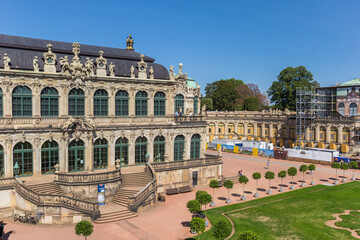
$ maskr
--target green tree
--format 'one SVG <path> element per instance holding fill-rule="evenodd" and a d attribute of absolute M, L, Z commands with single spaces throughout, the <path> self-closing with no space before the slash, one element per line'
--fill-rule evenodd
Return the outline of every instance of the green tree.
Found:
<path fill-rule="evenodd" d="M 256 180 L 257 184 L 256 182 L 256 193 L 258 193 L 258 180 L 261 179 L 261 173 L 259 172 L 254 172 L 252 175 L 253 179 Z"/>
<path fill-rule="evenodd" d="M 257 97 L 253 96 L 249 96 L 244 99 L 243 109 L 249 111 L 257 111 L 261 110 L 260 103 L 259 99 Z"/>
<path fill-rule="evenodd" d="M 202 97 L 201 100 L 200 105 L 201 103 L 201 107 L 202 109 L 203 105 L 206 105 L 206 110 L 208 111 L 212 111 L 213 109 L 213 102 L 211 98 Z"/>
<path fill-rule="evenodd" d="M 200 239 L 199 235 L 200 233 L 205 231 L 205 223 L 204 219 L 197 217 L 196 217 L 192 219 L 190 223 L 190 228 L 192 231 L 196 231 L 198 238 L 199 239 Z"/>
<path fill-rule="evenodd" d="M 80 236 L 84 236 L 86 240 L 88 236 L 90 236 L 93 232 L 93 226 L 90 222 L 86 221 L 81 221 L 77 223 L 75 227 L 75 231 L 76 235 Z"/>
<path fill-rule="evenodd" d="M 293 111 L 296 110 L 296 88 L 312 88 L 320 86 L 319 83 L 313 80 L 313 76 L 311 72 L 307 70 L 304 66 L 299 66 L 297 67 L 288 67 L 282 70 L 277 77 L 277 81 L 274 81 L 271 86 L 267 92 L 271 102 L 275 104 L 276 108 L 283 110 L 286 108 Z"/>
<path fill-rule="evenodd" d="M 265 173 L 265 177 L 268 181 L 269 179 L 269 189 L 270 191 L 271 184 L 271 180 L 275 178 L 275 176 L 274 172 L 270 171 L 268 171 Z"/>
<path fill-rule="evenodd" d="M 343 171 L 343 176 L 346 177 L 345 175 L 345 171 L 349 169 L 349 165 L 347 163 L 343 162 L 342 162 L 340 166 L 340 169 L 344 170 Z"/>
<path fill-rule="evenodd" d="M 231 111 L 236 110 L 236 103 L 235 101 L 237 97 L 236 87 L 240 84 L 244 84 L 243 80 L 239 80 L 232 78 L 230 79 L 222 79 L 209 84 L 205 87 L 206 96 L 207 98 L 211 98 L 213 102 L 213 106 L 214 110 L 224 111 L 226 110 Z"/>
<path fill-rule="evenodd" d="M 300 166 L 299 171 L 303 173 L 303 181 L 304 183 L 305 173 L 307 170 L 307 165 L 304 164 Z"/>
<path fill-rule="evenodd" d="M 243 195 L 245 195 L 244 192 L 244 188 L 245 184 L 247 184 L 249 180 L 245 175 L 243 175 L 239 177 L 239 183 L 242 184 L 243 184 Z"/>
<path fill-rule="evenodd" d="M 317 170 L 316 169 L 316 165 L 312 164 L 309 164 L 308 169 L 309 171 L 310 169 L 311 177 L 312 183 L 313 181 L 313 171 Z"/>
<path fill-rule="evenodd" d="M 213 197 L 212 197 L 214 201 L 214 192 L 215 188 L 219 188 L 219 181 L 215 180 L 210 180 L 209 186 L 213 189 Z"/>
<path fill-rule="evenodd" d="M 278 173 L 278 177 L 281 178 L 281 185 L 283 185 L 283 178 L 285 178 L 287 174 L 288 173 L 284 170 L 283 170 Z"/>
<path fill-rule="evenodd" d="M 335 168 L 336 170 L 336 175 L 335 179 L 337 180 L 337 171 L 340 167 L 340 163 L 338 162 L 333 162 L 332 164 L 332 168 Z"/>
<path fill-rule="evenodd" d="M 355 169 L 358 169 L 359 166 L 357 162 L 355 161 L 351 161 L 349 165 L 352 170 L 353 168 L 353 180 L 355 178 L 354 173 L 355 173 Z"/>
<path fill-rule="evenodd" d="M 240 233 L 238 240 L 259 240 L 258 234 L 255 233 L 251 231 L 244 231 Z"/>
<path fill-rule="evenodd" d="M 204 191 L 198 191 L 196 194 L 196 199 L 200 204 L 205 206 L 205 217 L 206 215 L 206 205 L 210 203 L 212 200 L 212 199 L 211 195 Z M 201 193 L 198 193 L 199 192 Z"/>
<path fill-rule="evenodd" d="M 192 214 L 197 213 L 201 210 L 201 206 L 199 202 L 196 200 L 192 200 L 188 201 L 186 205 L 188 209 Z"/>
<path fill-rule="evenodd" d="M 229 236 L 231 233 L 231 227 L 226 224 L 226 222 L 222 220 L 218 221 L 213 227 L 213 235 L 214 235 L 216 239 L 220 239 L 222 240 Z"/>
<path fill-rule="evenodd" d="M 293 177 L 297 175 L 297 169 L 294 167 L 290 167 L 288 170 L 288 175 L 292 177 L 292 183 L 293 181 Z"/>
<path fill-rule="evenodd" d="M 228 191 L 228 199 L 230 199 L 230 191 L 233 187 L 234 184 L 233 181 L 229 180 L 225 180 L 227 181 L 224 181 L 224 185 L 226 189 L 227 187 Z"/>

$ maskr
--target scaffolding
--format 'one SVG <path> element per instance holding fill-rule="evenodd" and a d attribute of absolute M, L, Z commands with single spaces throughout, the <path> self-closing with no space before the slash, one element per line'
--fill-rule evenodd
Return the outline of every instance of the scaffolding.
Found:
<path fill-rule="evenodd" d="M 318 119 L 328 118 L 332 118 L 336 112 L 336 90 L 333 88 L 317 88 L 319 89 L 312 88 L 308 89 L 300 88 L 296 88 L 296 139 L 295 146 L 301 148 L 305 146 L 301 143 L 307 142 L 311 142 L 315 141 L 315 120 Z"/>

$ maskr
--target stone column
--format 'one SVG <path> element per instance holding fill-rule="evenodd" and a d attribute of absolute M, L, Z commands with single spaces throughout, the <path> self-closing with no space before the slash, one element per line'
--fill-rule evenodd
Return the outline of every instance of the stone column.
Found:
<path fill-rule="evenodd" d="M 218 122 L 215 122 L 215 130 L 214 137 L 218 135 L 219 134 L 218 131 Z"/>
<path fill-rule="evenodd" d="M 85 92 L 85 116 L 90 117 L 94 116 L 93 115 L 93 92 L 92 90 L 87 88 Z"/>
<path fill-rule="evenodd" d="M 343 125 L 341 125 L 338 127 L 338 131 L 337 142 L 338 144 L 342 144 L 343 140 L 343 135 L 342 137 L 343 133 Z"/>
<path fill-rule="evenodd" d="M 274 137 L 278 138 L 285 138 L 281 136 L 282 130 L 282 124 L 278 124 L 277 127 L 278 129 L 277 136 Z M 285 135 L 284 133 L 283 135 Z"/>
<path fill-rule="evenodd" d="M 353 145 L 354 145 L 354 139 L 356 128 L 350 128 L 350 144 Z"/>
<path fill-rule="evenodd" d="M 85 171 L 92 171 L 94 170 L 93 165 L 93 137 L 91 133 L 88 133 L 87 139 L 85 159 Z"/>
<path fill-rule="evenodd" d="M 150 156 L 149 158 L 149 161 L 147 162 L 152 163 L 154 162 L 154 148 L 153 146 L 154 142 L 154 138 L 155 137 L 152 136 L 148 137 L 149 142 L 148 140 L 147 150 L 147 154 L 148 152 Z"/>
<path fill-rule="evenodd" d="M 40 176 L 41 174 L 41 148 L 40 144 L 39 139 L 35 139 L 32 145 L 33 145 L 33 165 L 34 163 L 33 172 L 33 176 Z"/>
<path fill-rule="evenodd" d="M 165 152 L 168 157 L 168 161 L 174 161 L 174 134 L 172 133 L 170 134 L 168 134 L 166 139 Z"/>
<path fill-rule="evenodd" d="M 33 117 L 40 117 L 41 115 L 40 97 L 39 91 L 40 90 L 36 89 L 32 92 L 34 92 L 32 99 L 32 105 Z"/>
<path fill-rule="evenodd" d="M 108 103 L 109 110 L 108 108 L 108 113 L 110 117 L 114 117 L 115 115 L 115 93 L 112 92 L 114 91 L 110 91 L 109 97 L 108 99 L 109 105 Z"/>
<path fill-rule="evenodd" d="M 206 134 L 201 134 L 201 138 L 200 149 L 200 158 L 204 158 L 205 157 L 206 145 Z"/>
<path fill-rule="evenodd" d="M 66 86 L 63 86 L 62 90 L 62 94 L 60 94 L 59 101 L 59 113 L 61 117 L 65 117 L 68 116 L 68 90 Z M 60 167 L 61 169 L 61 166 Z"/>
<path fill-rule="evenodd" d="M 248 123 L 246 121 L 244 124 L 244 137 L 246 138 L 248 135 L 248 125 L 247 127 Z"/>
<path fill-rule="evenodd" d="M 60 140 L 60 151 L 59 158 L 60 172 L 65 172 L 66 174 L 69 170 L 68 169 L 68 137 L 62 137 Z"/>
<path fill-rule="evenodd" d="M 4 159 L 4 165 L 5 177 L 13 177 L 13 168 L 12 145 L 12 141 L 11 139 L 7 139 L 5 144 Z"/>
<path fill-rule="evenodd" d="M 186 134 L 184 135 L 185 137 L 185 142 L 184 147 L 185 155 L 185 159 L 183 160 L 188 160 L 190 159 L 191 143 L 191 134 Z"/>
<path fill-rule="evenodd" d="M 135 137 L 133 136 L 129 137 L 131 138 L 127 138 L 129 139 L 128 150 L 128 156 L 129 166 L 131 166 L 135 165 Z"/>
<path fill-rule="evenodd" d="M 115 169 L 115 142 L 114 137 L 110 137 L 108 149 L 109 154 L 108 161 L 109 161 L 108 168 L 111 169 Z"/>
<path fill-rule="evenodd" d="M 289 139 L 290 137 L 290 126 L 288 123 L 286 126 L 286 138 Z M 295 135 L 295 139 L 296 141 L 296 137 Z"/>
<path fill-rule="evenodd" d="M 310 129 L 309 127 L 306 127 L 305 132 L 305 141 L 308 142 L 310 141 L 310 132 L 311 134 Z"/>
<path fill-rule="evenodd" d="M 265 136 L 265 123 L 262 123 L 261 126 L 261 137 L 264 138 Z"/>
<path fill-rule="evenodd" d="M 135 93 L 132 91 L 130 91 L 129 94 L 129 115 L 130 117 L 134 117 L 135 115 Z"/>
<path fill-rule="evenodd" d="M 148 98 L 148 117 L 153 117 L 154 115 L 154 91 L 149 91 Z"/>
<path fill-rule="evenodd" d="M 3 115 L 4 113 L 4 117 L 12 117 L 12 99 L 11 92 L 10 90 L 8 91 L 3 91 L 3 95 L 4 103 L 9 103 L 7 104 L 3 104 L 4 110 Z"/>
<path fill-rule="evenodd" d="M 224 128 L 225 128 L 224 133 L 224 137 L 227 138 L 228 138 L 229 133 L 228 132 L 228 122 L 225 122 L 224 125 L 225 125 Z"/>
<path fill-rule="evenodd" d="M 273 137 L 277 137 L 278 136 L 274 136 L 273 132 L 274 132 L 273 124 L 270 124 L 269 126 L 269 130 L 270 132 L 268 134 L 270 139 L 275 138 Z"/>
<path fill-rule="evenodd" d="M 166 114 L 168 114 L 172 116 L 174 116 L 175 111 L 174 100 L 173 94 L 172 94 L 169 90 L 166 95 Z"/>
<path fill-rule="evenodd" d="M 315 137 L 314 141 L 316 142 L 320 142 L 320 126 L 318 125 L 315 126 L 315 131 L 314 136 L 315 134 L 314 139 Z"/>
<path fill-rule="evenodd" d="M 330 137 L 331 133 L 330 135 L 331 126 L 326 126 L 326 142 L 329 142 L 330 144 L 331 140 L 331 135 Z"/>
<path fill-rule="evenodd" d="M 257 127 L 258 129 L 257 123 L 253 123 L 253 128 L 254 128 L 253 132 L 254 134 L 253 135 L 254 137 L 258 137 L 258 132 Z"/>

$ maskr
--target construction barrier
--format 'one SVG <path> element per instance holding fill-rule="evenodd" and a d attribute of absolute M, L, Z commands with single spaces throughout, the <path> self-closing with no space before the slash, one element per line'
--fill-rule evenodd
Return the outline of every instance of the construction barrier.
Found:
<path fill-rule="evenodd" d="M 346 153 L 349 152 L 349 146 L 346 144 L 341 144 L 341 151 L 342 153 Z"/>
<path fill-rule="evenodd" d="M 239 153 L 239 146 L 234 146 L 234 153 Z"/>

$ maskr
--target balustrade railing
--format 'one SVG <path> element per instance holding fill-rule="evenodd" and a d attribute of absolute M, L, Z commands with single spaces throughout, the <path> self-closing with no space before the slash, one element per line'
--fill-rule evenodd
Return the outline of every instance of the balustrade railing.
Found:
<path fill-rule="evenodd" d="M 95 173 L 80 174 L 62 173 L 55 173 L 55 182 L 59 184 L 70 185 L 82 185 L 97 184 L 98 182 L 105 183 L 116 181 L 120 181 L 121 179 L 121 169 L 116 169 L 118 170 Z"/>

